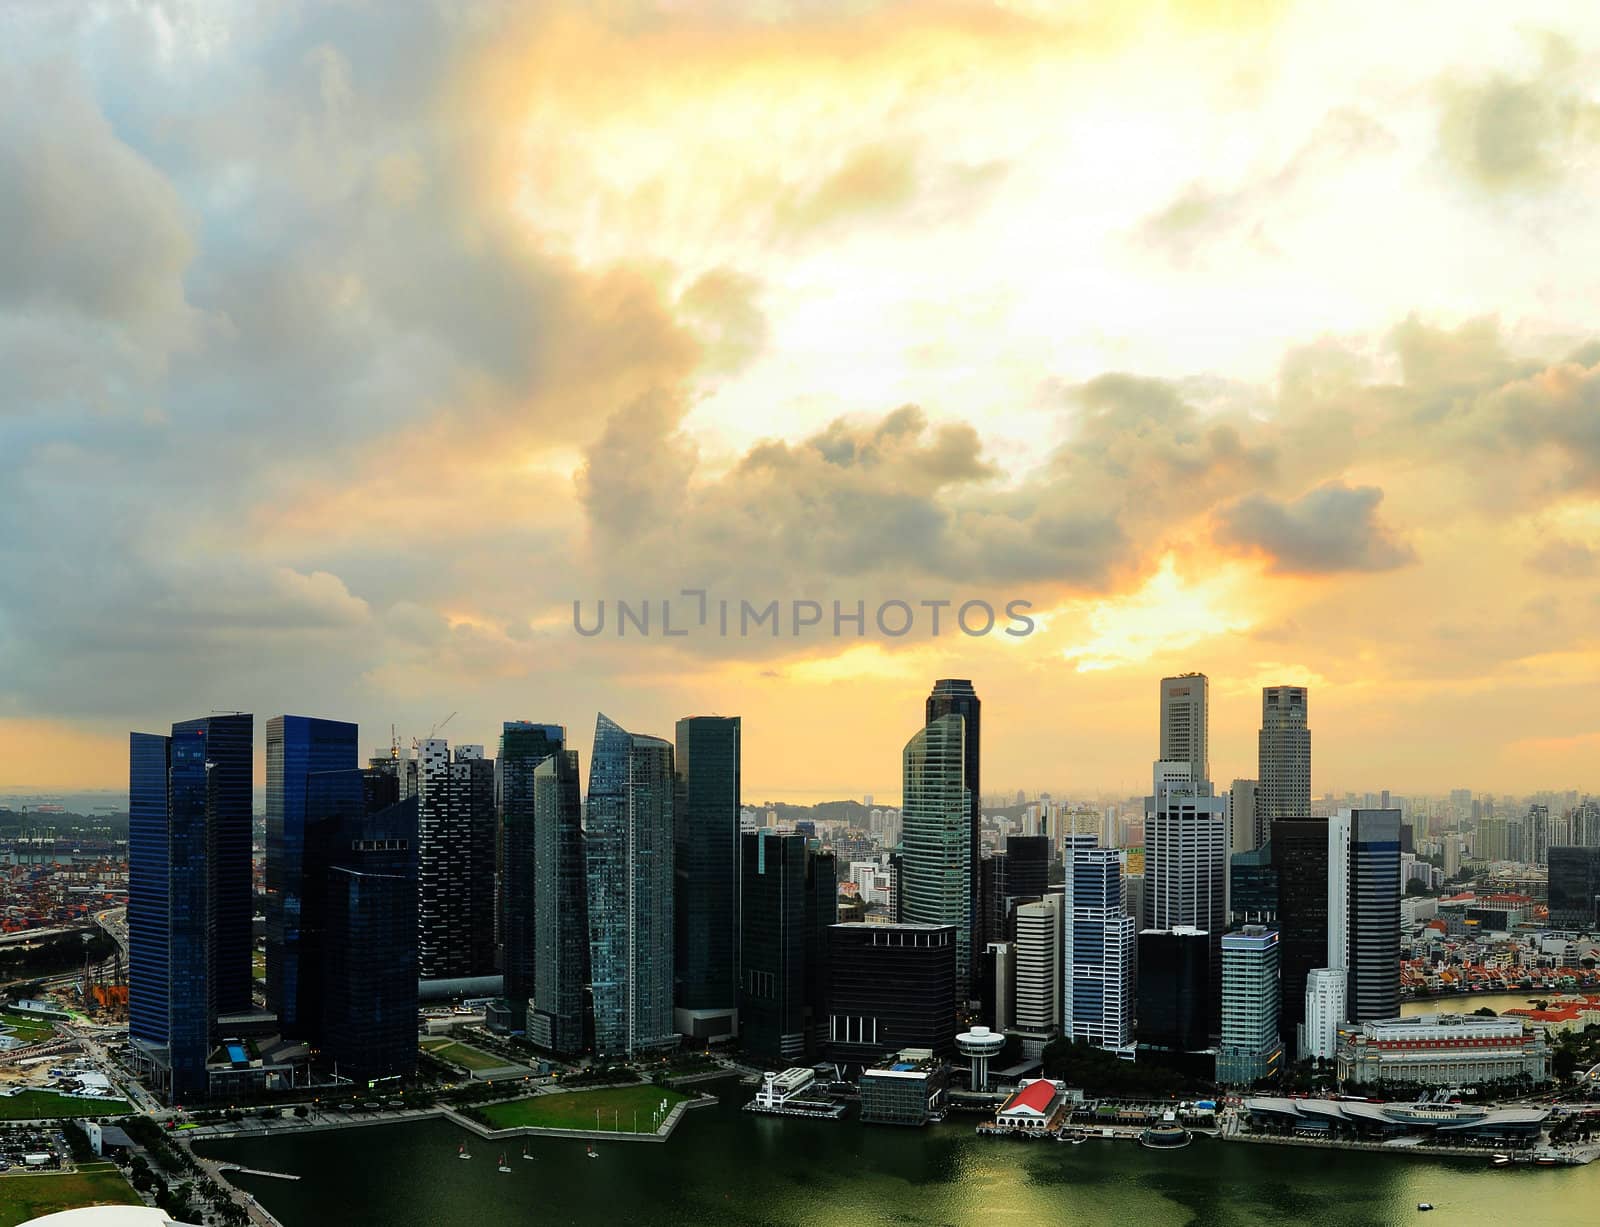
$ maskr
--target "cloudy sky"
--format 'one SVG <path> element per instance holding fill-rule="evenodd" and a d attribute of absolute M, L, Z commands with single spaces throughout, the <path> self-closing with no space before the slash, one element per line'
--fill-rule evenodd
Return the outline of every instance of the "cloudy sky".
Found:
<path fill-rule="evenodd" d="M 1600 8 L 1562 4 L 869 2 L 452 3 L 12 0 L 0 15 L 0 790 L 126 786 L 126 733 L 221 708 L 355 718 L 373 747 L 457 713 L 445 735 L 492 744 L 505 717 L 566 722 L 586 759 L 596 708 L 643 732 L 710 710 L 745 716 L 747 798 L 897 797 L 900 751 L 934 677 L 972 677 L 983 699 L 987 786 L 1140 791 L 1154 753 L 1157 678 L 1195 668 L 1212 676 L 1214 776 L 1253 775 L 1261 685 L 1310 684 L 1316 790 L 1600 788 L 1600 91 Z M 846 634 L 577 636 L 572 603 L 672 597 L 687 587 L 735 601 L 1031 600 L 1033 636 Z"/>

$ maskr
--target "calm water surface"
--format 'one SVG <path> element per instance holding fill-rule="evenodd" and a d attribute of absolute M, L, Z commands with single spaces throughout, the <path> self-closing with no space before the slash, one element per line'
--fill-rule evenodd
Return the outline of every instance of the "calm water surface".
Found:
<path fill-rule="evenodd" d="M 1153 1154 L 1129 1142 L 1058 1143 L 976 1138 L 970 1119 L 921 1130 L 753 1116 L 736 1108 L 746 1095 L 725 1084 L 728 1100 L 690 1113 L 668 1144 L 599 1143 L 599 1159 L 586 1160 L 583 1142 L 534 1140 L 532 1161 L 521 1159 L 521 1142 L 506 1146 L 511 1174 L 496 1172 L 498 1148 L 473 1137 L 471 1161 L 457 1159 L 457 1143 L 468 1135 L 443 1120 L 204 1144 L 206 1153 L 259 1168 L 303 1175 L 299 1182 L 235 1177 L 288 1227 L 341 1223 L 475 1227 L 503 1223 L 583 1223 L 684 1225 L 1045 1224 L 1145 1227 L 1247 1227 L 1259 1225 L 1350 1227 L 1427 1221 L 1428 1227 L 1474 1224 L 1592 1227 L 1600 1223 L 1600 1164 L 1570 1169 L 1490 1169 L 1484 1161 L 1449 1162 L 1199 1140 L 1185 1150 Z M 1423 1221 L 1414 1207 L 1431 1201 L 1437 1209 Z"/>

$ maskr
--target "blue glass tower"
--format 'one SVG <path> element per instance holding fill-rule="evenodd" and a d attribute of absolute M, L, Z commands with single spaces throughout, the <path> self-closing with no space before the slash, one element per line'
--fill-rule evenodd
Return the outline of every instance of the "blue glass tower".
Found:
<path fill-rule="evenodd" d="M 740 890 L 741 718 L 702 716 L 680 719 L 676 725 L 675 866 L 676 1029 L 700 1041 L 733 1036 L 739 997 Z"/>
<path fill-rule="evenodd" d="M 357 725 L 347 722 L 288 715 L 270 718 L 266 726 L 266 1006 L 277 1014 L 284 1035 L 304 1038 L 310 1035 L 317 1022 L 303 1009 L 301 975 L 301 923 L 305 842 L 307 777 L 314 773 L 354 770 L 358 762 Z"/>
<path fill-rule="evenodd" d="M 528 1038 L 535 1044 L 559 1055 L 575 1055 L 584 1047 L 584 1004 L 590 960 L 584 833 L 581 818 L 578 754 L 576 750 L 560 750 L 543 760 L 534 772 L 534 841 L 535 899 L 533 933 L 534 959 L 533 991 L 527 1021 Z"/>
<path fill-rule="evenodd" d="M 131 1040 L 164 1048 L 168 1038 L 168 922 L 168 808 L 169 736 L 134 732 L 130 734 L 128 929 L 129 953 L 129 1023 Z"/>
<path fill-rule="evenodd" d="M 585 848 L 588 893 L 595 1052 L 601 1055 L 626 1055 L 676 1045 L 679 1039 L 673 1028 L 673 798 L 674 790 L 673 745 L 662 739 L 630 733 L 602 714 L 598 715 L 588 793 Z"/>

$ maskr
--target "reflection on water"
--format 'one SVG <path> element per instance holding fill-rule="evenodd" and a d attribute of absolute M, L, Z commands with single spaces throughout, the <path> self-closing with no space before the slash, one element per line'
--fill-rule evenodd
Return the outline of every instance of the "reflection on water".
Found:
<path fill-rule="evenodd" d="M 481 1142 L 467 1163 L 455 1157 L 462 1131 L 442 1120 L 205 1145 L 206 1152 L 260 1169 L 299 1173 L 301 1182 L 238 1177 L 287 1227 L 354 1221 L 434 1227 L 478 1227 L 501 1223 L 642 1223 L 704 1227 L 725 1224 L 1056 1224 L 1104 1227 L 1377 1227 L 1415 1219 L 1419 1200 L 1438 1207 L 1427 1226 L 1536 1223 L 1541 1227 L 1593 1227 L 1600 1219 L 1600 1165 L 1579 1169 L 1491 1169 L 1481 1160 L 1453 1162 L 1199 1140 L 1184 1150 L 1152 1154 L 1128 1142 L 1061 1143 L 976 1138 L 968 1121 L 915 1131 L 840 1122 L 753 1117 L 736 1109 L 743 1096 L 732 1094 L 721 1106 L 691 1112 L 670 1143 L 598 1143 L 599 1160 L 586 1161 L 583 1142 L 533 1140 L 534 1162 L 510 1159 L 514 1172 L 497 1173 L 493 1146 Z"/>

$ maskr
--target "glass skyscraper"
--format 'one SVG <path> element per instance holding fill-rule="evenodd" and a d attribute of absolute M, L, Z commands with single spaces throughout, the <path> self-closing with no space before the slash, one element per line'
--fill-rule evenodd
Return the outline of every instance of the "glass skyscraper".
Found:
<path fill-rule="evenodd" d="M 174 1101 L 202 1099 L 209 1090 L 206 1066 L 218 1017 L 251 1010 L 251 817 L 253 717 L 247 714 L 214 715 L 172 725 L 171 737 L 137 733 L 130 736 L 129 958 L 130 1039 L 156 1065 Z"/>
<path fill-rule="evenodd" d="M 675 866 L 675 1024 L 678 1031 L 699 1041 L 733 1036 L 739 999 L 740 861 L 741 718 L 702 716 L 682 718 L 676 725 Z"/>
<path fill-rule="evenodd" d="M 925 725 L 951 715 L 959 715 L 963 721 L 962 763 L 964 787 L 967 791 L 968 833 L 969 844 L 966 855 L 967 896 L 965 951 L 960 974 L 963 978 L 957 997 L 965 999 L 975 996 L 976 984 L 972 955 L 981 948 L 986 936 L 979 904 L 981 861 L 981 800 L 980 779 L 981 751 L 981 703 L 971 681 L 966 679 L 939 679 L 925 702 Z"/>
<path fill-rule="evenodd" d="M 312 773 L 355 770 L 358 759 L 358 727 L 350 722 L 285 715 L 269 719 L 266 726 L 266 908 L 266 996 L 268 1008 L 277 1014 L 284 1036 L 306 1037 L 318 1026 L 315 1017 L 306 1016 L 302 1007 L 300 918 L 302 907 L 306 810 L 306 779 Z"/>
<path fill-rule="evenodd" d="M 584 1008 L 590 960 L 585 844 L 580 801 L 578 751 L 561 749 L 546 757 L 534 771 L 533 900 L 533 982 L 527 1025 L 528 1038 L 537 1045 L 561 1056 L 576 1055 L 584 1046 Z"/>
<path fill-rule="evenodd" d="M 673 808 L 674 786 L 673 745 L 663 739 L 629 733 L 603 714 L 598 715 L 589 782 L 585 847 L 588 894 L 595 1053 L 605 1056 L 623 1056 L 678 1044 L 673 1025 Z"/>
<path fill-rule="evenodd" d="M 903 754 L 902 853 L 899 880 L 900 915 L 905 922 L 954 926 L 956 933 L 956 967 L 958 994 L 964 999 L 972 979 L 972 922 L 977 900 L 976 881 L 972 873 L 970 830 L 971 798 L 965 775 L 965 718 L 958 713 L 933 719 L 907 742 Z"/>
<path fill-rule="evenodd" d="M 493 974 L 495 846 L 494 765 L 477 745 L 457 745 L 453 759 L 447 741 L 429 738 L 421 743 L 416 775 L 419 806 L 419 881 L 418 942 L 420 979 L 450 979 Z"/>
<path fill-rule="evenodd" d="M 1063 1029 L 1068 1038 L 1083 1039 L 1109 1050 L 1123 1050 L 1133 1044 L 1133 967 L 1135 955 L 1135 921 L 1125 910 L 1120 850 L 1095 847 L 1075 840 L 1069 843 L 1063 920 L 1065 947 Z"/>
<path fill-rule="evenodd" d="M 565 731 L 561 726 L 511 720 L 503 725 L 499 754 L 501 801 L 502 876 L 501 894 L 504 989 L 514 1029 L 525 1028 L 528 1001 L 534 991 L 536 959 L 537 857 L 537 828 L 535 802 L 535 772 L 540 765 L 564 747 Z"/>

